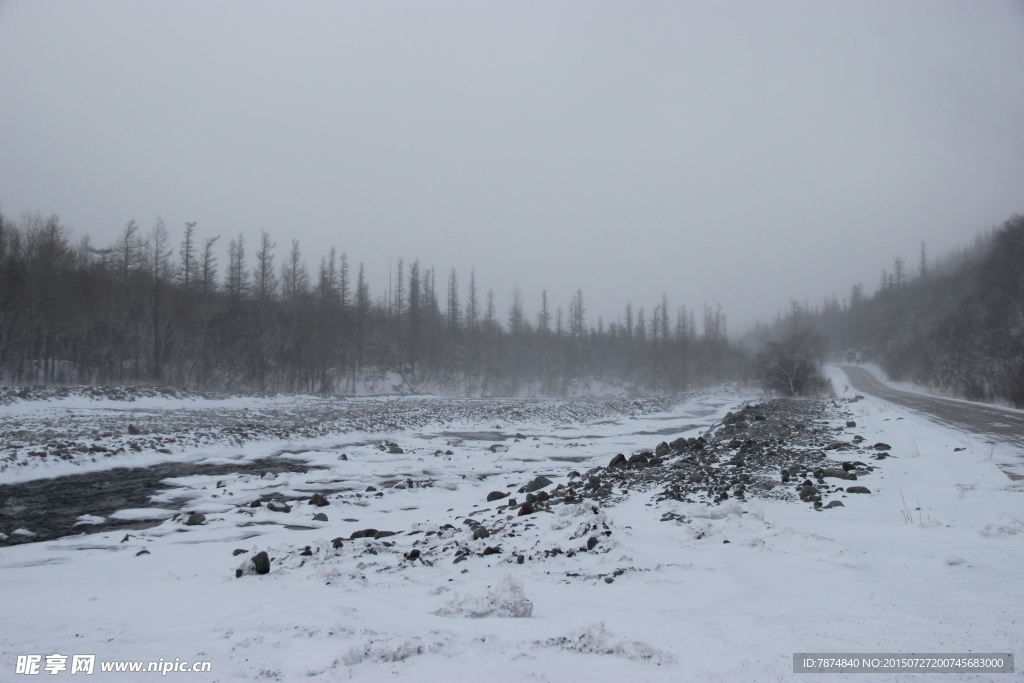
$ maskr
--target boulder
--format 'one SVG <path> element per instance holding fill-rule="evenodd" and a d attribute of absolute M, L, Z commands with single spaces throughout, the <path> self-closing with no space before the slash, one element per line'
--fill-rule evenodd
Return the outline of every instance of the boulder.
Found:
<path fill-rule="evenodd" d="M 205 515 L 198 513 L 193 513 L 188 516 L 185 522 L 186 525 L 192 526 L 197 525 L 201 525 L 205 523 L 206 519 Z"/>
<path fill-rule="evenodd" d="M 620 453 L 613 457 L 609 463 L 608 468 L 624 467 L 627 463 L 627 460 L 625 456 Z"/>
<path fill-rule="evenodd" d="M 330 504 L 329 501 L 320 493 L 318 492 L 313 494 L 309 500 L 310 504 L 320 507 L 326 506 Z"/>
<path fill-rule="evenodd" d="M 316 513 L 313 517 L 313 521 L 318 521 L 325 522 L 329 521 L 327 515 L 324 513 Z"/>
<path fill-rule="evenodd" d="M 846 488 L 846 493 L 854 493 L 871 494 L 870 490 L 866 487 L 862 486 L 852 486 Z"/>
<path fill-rule="evenodd" d="M 267 505 L 268 510 L 272 511 L 277 512 L 287 513 L 291 511 L 292 507 L 285 503 L 277 501 L 270 501 Z"/>
<path fill-rule="evenodd" d="M 518 516 L 523 516 L 535 513 L 535 511 L 531 503 L 524 503 L 519 509 Z"/>
<path fill-rule="evenodd" d="M 877 451 L 884 451 L 891 450 L 891 446 L 887 444 L 882 442 L 877 442 L 872 448 Z"/>
<path fill-rule="evenodd" d="M 133 424 L 129 424 L 127 430 L 130 435 L 141 435 L 141 430 Z"/>
<path fill-rule="evenodd" d="M 493 502 L 497 500 L 503 499 L 509 495 L 507 492 L 495 491 L 491 491 L 487 496 L 487 502 Z"/>
<path fill-rule="evenodd" d="M 261 551 L 252 557 L 253 568 L 257 574 L 267 574 L 270 570 L 270 559 L 266 551 Z"/>
<path fill-rule="evenodd" d="M 537 477 L 527 484 L 525 488 L 525 492 L 528 493 L 539 490 L 554 483 L 545 476 L 542 475 Z"/>

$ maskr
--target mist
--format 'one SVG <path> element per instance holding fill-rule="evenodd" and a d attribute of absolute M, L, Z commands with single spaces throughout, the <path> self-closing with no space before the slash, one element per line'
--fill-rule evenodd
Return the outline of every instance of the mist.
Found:
<path fill-rule="evenodd" d="M 942 253 L 1020 211 L 1024 172 L 1024 14 L 1015 3 L 534 3 L 6 3 L 0 6 L 0 207 L 7 216 L 56 213 L 75 235 L 109 246 L 132 218 L 148 231 L 160 217 L 176 243 L 186 222 L 196 221 L 199 238 L 221 235 L 219 249 L 240 234 L 253 246 L 265 230 L 277 244 L 279 260 L 295 238 L 312 270 L 332 246 L 365 268 L 373 297 L 385 295 L 399 258 L 467 279 L 472 268 L 483 293 L 492 288 L 503 317 L 518 284 L 530 317 L 539 311 L 541 292 L 567 310 L 577 288 L 586 295 L 588 318 L 621 321 L 626 305 L 701 308 L 721 304 L 733 333 L 772 316 L 792 299 L 814 302 L 859 282 L 871 286 L 896 254 L 914 259 L 923 240 L 931 253 Z"/>

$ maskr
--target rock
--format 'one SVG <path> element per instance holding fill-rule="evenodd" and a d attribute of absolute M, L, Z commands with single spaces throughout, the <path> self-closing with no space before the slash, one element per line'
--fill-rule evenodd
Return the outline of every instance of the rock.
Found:
<path fill-rule="evenodd" d="M 488 547 L 481 553 L 485 556 L 495 554 L 499 554 L 501 551 L 500 547 Z"/>
<path fill-rule="evenodd" d="M 377 531 L 373 536 L 374 539 L 379 539 L 391 536 L 396 535 L 397 532 L 389 531 Z"/>
<path fill-rule="evenodd" d="M 231 555 L 235 556 L 246 553 L 249 551 L 246 549 L 235 549 Z"/>
<path fill-rule="evenodd" d="M 492 444 L 489 448 L 492 453 L 504 452 L 508 452 L 508 447 L 504 445 L 500 444 Z"/>
<path fill-rule="evenodd" d="M 851 493 L 870 494 L 871 492 L 867 487 L 861 486 L 852 486 L 846 488 L 846 492 Z"/>
<path fill-rule="evenodd" d="M 251 561 L 256 573 L 261 575 L 269 573 L 270 569 L 270 559 L 266 551 L 261 551 L 252 557 Z"/>
<path fill-rule="evenodd" d="M 368 486 L 365 491 L 368 492 L 376 492 L 377 490 L 376 488 L 372 486 Z"/>
<path fill-rule="evenodd" d="M 330 504 L 328 500 L 319 492 L 313 494 L 310 499 L 310 504 L 320 507 L 326 506 Z"/>
<path fill-rule="evenodd" d="M 135 554 L 136 556 L 147 555 L 152 554 L 146 549 L 142 549 Z"/>
<path fill-rule="evenodd" d="M 781 479 L 782 483 L 788 483 L 790 480 L 790 475 L 788 470 L 784 469 L 781 472 Z"/>
<path fill-rule="evenodd" d="M 517 564 L 524 564 L 525 560 L 525 556 L 521 554 L 517 556 L 516 560 Z"/>
<path fill-rule="evenodd" d="M 806 502 L 810 502 L 817 496 L 818 492 L 817 488 L 809 483 L 805 483 L 799 490 L 799 496 L 802 501 Z"/>
<path fill-rule="evenodd" d="M 528 493 L 539 490 L 554 483 L 545 476 L 542 475 L 537 477 L 527 484 L 525 488 L 525 492 Z"/>
<path fill-rule="evenodd" d="M 841 467 L 837 468 L 829 467 L 831 468 L 820 468 L 814 472 L 815 477 L 820 478 L 832 477 L 847 480 L 856 480 L 856 475 L 851 473 L 844 468 Z"/>
<path fill-rule="evenodd" d="M 472 529 L 473 540 L 477 540 L 489 537 L 491 532 L 486 528 L 481 525 L 475 525 Z"/>
<path fill-rule="evenodd" d="M 587 550 L 592 550 L 598 545 L 599 541 L 597 537 L 592 537 L 588 538 L 587 545 Z"/>
<path fill-rule="evenodd" d="M 313 516 L 313 520 L 316 521 L 327 522 L 328 518 L 326 514 L 324 513 L 317 513 Z"/>
<path fill-rule="evenodd" d="M 141 435 L 141 430 L 133 424 L 129 424 L 127 430 L 130 435 Z"/>
<path fill-rule="evenodd" d="M 313 552 L 312 554 L 311 546 L 305 546 L 305 548 L 300 552 L 300 556 L 312 556 Z"/>
<path fill-rule="evenodd" d="M 493 491 L 488 494 L 486 498 L 487 502 L 493 502 L 497 500 L 503 499 L 509 495 L 507 492 Z"/>
<path fill-rule="evenodd" d="M 854 421 L 850 420 L 846 422 L 846 427 L 849 428 L 855 428 L 858 424 Z"/>
<path fill-rule="evenodd" d="M 287 513 L 291 511 L 292 507 L 285 503 L 277 501 L 270 501 L 267 505 L 268 510 L 272 511 L 277 512 Z"/>
<path fill-rule="evenodd" d="M 526 502 L 519 509 L 518 516 L 523 516 L 535 513 L 535 511 L 531 503 Z"/>
<path fill-rule="evenodd" d="M 665 442 L 660 442 L 657 446 L 655 450 L 655 457 L 663 457 L 667 456 L 670 452 L 670 448 L 669 444 Z"/>
<path fill-rule="evenodd" d="M 672 449 L 678 452 L 682 452 L 688 448 L 688 444 L 686 438 L 682 437 L 679 437 L 668 444 Z"/>
<path fill-rule="evenodd" d="M 844 507 L 844 505 L 841 501 L 833 500 L 823 507 L 826 509 L 838 507 Z"/>
<path fill-rule="evenodd" d="M 850 471 L 854 469 L 855 469 L 855 465 L 853 463 L 849 462 L 843 462 L 841 466 L 845 471 Z"/>
<path fill-rule="evenodd" d="M 622 467 L 626 465 L 627 461 L 626 457 L 620 453 L 613 457 L 609 463 L 608 468 Z"/>
<path fill-rule="evenodd" d="M 339 549 L 343 547 L 343 537 L 337 537 L 331 540 L 332 548 Z"/>
<path fill-rule="evenodd" d="M 197 525 L 201 525 L 205 523 L 206 519 L 205 515 L 198 513 L 193 513 L 186 519 L 185 524 L 191 526 Z"/>
<path fill-rule="evenodd" d="M 420 549 L 412 549 L 404 556 L 407 561 L 414 561 L 420 559 L 421 553 Z"/>
<path fill-rule="evenodd" d="M 884 451 L 891 450 L 891 446 L 882 442 L 874 444 L 872 448 L 877 451 Z"/>
<path fill-rule="evenodd" d="M 250 507 L 254 508 L 261 507 L 262 503 L 260 499 L 256 499 L 250 503 Z"/>
<path fill-rule="evenodd" d="M 401 447 L 394 443 L 390 443 L 388 446 L 388 454 L 404 454 L 404 450 Z"/>

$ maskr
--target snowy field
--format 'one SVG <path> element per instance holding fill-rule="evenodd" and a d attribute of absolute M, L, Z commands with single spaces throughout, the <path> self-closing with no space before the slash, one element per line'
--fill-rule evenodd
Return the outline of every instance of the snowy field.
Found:
<path fill-rule="evenodd" d="M 0 407 L 5 430 L 24 439 L 10 445 L 0 484 L 172 460 L 203 464 L 241 464 L 272 456 L 306 463 L 309 471 L 199 475 L 168 479 L 146 506 L 81 516 L 78 535 L 32 543 L 31 530 L 0 529 L 12 544 L 0 548 L 0 680 L 31 679 L 14 673 L 18 655 L 95 654 L 98 661 L 210 661 L 211 673 L 168 673 L 176 680 L 643 681 L 920 680 L 922 675 L 793 675 L 794 652 L 1024 652 L 1024 482 L 1010 482 L 995 464 L 1011 446 L 972 438 L 870 397 L 858 401 L 837 382 L 838 398 L 823 404 L 824 418 L 806 429 L 844 446 L 814 456 L 864 460 L 860 481 L 871 493 L 847 493 L 833 485 L 822 493 L 843 505 L 819 510 L 797 498 L 791 485 L 757 489 L 758 473 L 746 493 L 715 501 L 703 495 L 666 497 L 664 485 L 619 486 L 603 469 L 615 455 L 652 451 L 663 441 L 721 433 L 723 416 L 761 397 L 735 389 L 701 394 L 665 411 L 654 402 L 581 407 L 574 403 L 510 402 L 461 410 L 451 399 L 377 400 L 373 420 L 333 432 L 337 415 L 309 433 L 300 426 L 301 406 L 280 408 L 252 398 L 242 430 L 259 431 L 262 417 L 278 421 L 285 437 L 223 438 L 224 426 L 205 428 L 201 411 L 238 410 L 238 406 L 188 404 L 190 427 L 153 417 L 173 403 L 108 406 L 16 403 Z M 114 425 L 141 424 L 136 451 L 115 427 L 90 428 L 83 409 Z M 668 480 L 695 456 L 673 452 L 649 470 Z M 571 500 L 520 515 L 527 493 L 566 497 Z M 109 517 L 147 522 L 145 529 L 86 531 Z M 935 676 L 942 680 L 1022 680 L 1014 674 Z M 45 423 L 57 433 L 44 453 L 33 437 Z M 159 674 L 101 673 L 97 680 L 148 680 Z M 888 459 L 867 460 L 878 441 L 890 445 Z M 103 443 L 106 453 L 53 445 Z M 258 553 L 267 552 L 270 573 L 256 573 Z M 551 481 L 530 493 L 522 489 L 541 475 Z M 723 460 L 706 468 L 710 475 L 734 465 Z"/>

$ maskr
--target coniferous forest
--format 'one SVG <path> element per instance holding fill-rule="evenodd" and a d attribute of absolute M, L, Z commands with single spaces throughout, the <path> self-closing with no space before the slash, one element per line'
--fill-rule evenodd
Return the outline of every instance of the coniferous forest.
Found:
<path fill-rule="evenodd" d="M 799 349 L 798 354 L 821 357 L 829 353 L 835 361 L 873 361 L 882 367 L 891 379 L 938 387 L 953 395 L 973 400 L 1006 402 L 1024 408 L 1024 216 L 1015 215 L 998 228 L 977 237 L 971 246 L 956 250 L 934 261 L 929 260 L 924 243 L 914 267 L 899 257 L 882 274 L 875 293 L 867 296 L 859 284 L 842 303 L 834 296 L 816 308 L 794 301 L 786 315 L 780 315 L 773 325 L 760 327 L 747 337 L 748 346 Z"/>
<path fill-rule="evenodd" d="M 480 273 L 440 273 L 415 261 L 399 264 L 389 292 L 371 292 L 364 267 L 333 248 L 310 269 L 297 240 L 280 250 L 266 231 L 255 245 L 238 236 L 223 244 L 220 235 L 202 236 L 193 222 L 174 233 L 159 220 L 148 230 L 130 220 L 112 245 L 94 245 L 88 236 L 78 238 L 55 216 L 26 215 L 16 222 L 0 216 L 0 382 L 8 384 L 160 384 L 191 389 L 270 392 L 364 393 L 429 391 L 465 395 L 567 395 L 610 384 L 633 390 L 677 391 L 734 378 L 744 373 L 744 355 L 727 340 L 724 313 L 705 306 L 699 321 L 693 310 L 670 308 L 666 297 L 649 308 L 628 306 L 617 322 L 590 319 L 581 290 L 564 307 L 541 294 L 531 315 L 519 287 L 512 292 L 509 310 L 496 310 L 493 291 L 483 291 Z"/>

